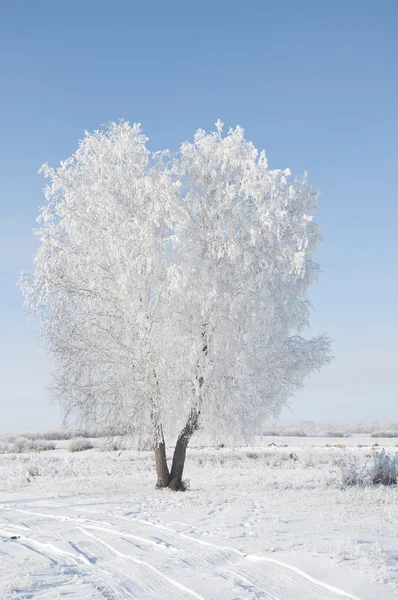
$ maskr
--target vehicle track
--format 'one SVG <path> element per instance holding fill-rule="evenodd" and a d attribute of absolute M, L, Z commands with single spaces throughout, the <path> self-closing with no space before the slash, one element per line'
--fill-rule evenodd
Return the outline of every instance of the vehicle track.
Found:
<path fill-rule="evenodd" d="M 160 592 L 166 598 L 173 598 L 173 600 L 186 600 L 190 597 L 200 600 L 206 600 L 201 595 L 173 578 L 164 574 L 147 562 L 120 551 L 82 527 L 68 527 L 66 536 L 51 528 L 51 535 L 60 543 L 65 540 L 75 552 L 75 554 L 60 548 L 55 543 L 43 542 L 32 536 L 33 532 L 28 536 L 18 528 L 20 537 L 18 542 L 30 551 L 38 553 L 53 564 L 58 564 L 70 570 L 70 562 L 79 570 L 70 574 L 85 580 L 89 579 L 97 589 L 111 590 L 112 594 L 106 593 L 107 598 L 158 600 Z M 82 542 L 70 541 L 69 537 L 77 538 L 76 531 L 80 531 L 84 535 L 94 541 L 94 548 L 87 549 L 82 546 Z M 71 523 L 80 524 L 78 520 L 67 517 L 60 517 L 38 513 L 31 513 L 32 515 L 43 517 L 47 519 Z M 9 531 L 0 529 L 0 535 L 9 536 Z M 125 566 L 131 562 L 136 566 L 133 570 Z M 132 536 L 126 533 L 126 537 L 135 539 L 139 536 Z M 29 527 L 25 524 L 25 531 Z M 30 514 L 28 510 L 23 513 Z M 17 509 L 19 513 L 23 509 Z M 40 521 L 41 527 L 44 521 Z"/>
<path fill-rule="evenodd" d="M 45 543 L 47 549 L 84 564 L 85 576 L 92 577 L 105 568 L 110 574 L 107 583 L 122 598 L 170 598 L 177 600 L 193 597 L 199 600 L 217 600 L 221 598 L 255 598 L 267 600 L 359 600 L 357 597 L 316 579 L 299 569 L 283 562 L 267 556 L 247 555 L 232 547 L 217 545 L 174 530 L 163 524 L 126 516 L 112 516 L 100 521 L 82 516 L 56 515 L 7 506 L 2 510 L 17 512 L 40 520 L 35 524 L 41 527 L 58 522 L 58 527 L 49 526 L 51 538 L 57 537 L 58 543 L 67 540 L 74 553 L 67 552 L 52 544 Z M 30 536 L 30 543 L 43 544 Z M 178 573 L 178 580 L 168 575 Z M 25 517 L 24 525 L 29 526 Z M 128 523 L 128 531 L 123 530 Z"/>

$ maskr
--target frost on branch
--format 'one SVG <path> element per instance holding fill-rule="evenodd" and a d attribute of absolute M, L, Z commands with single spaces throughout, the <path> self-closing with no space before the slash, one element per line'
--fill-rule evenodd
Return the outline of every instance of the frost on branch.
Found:
<path fill-rule="evenodd" d="M 40 314 L 44 339 L 57 364 L 53 391 L 67 413 L 74 413 L 87 421 L 127 426 L 138 435 L 151 435 L 155 447 L 163 447 L 165 435 L 179 435 L 182 466 L 188 441 L 200 427 L 217 436 L 221 430 L 224 438 L 251 435 L 260 422 L 277 413 L 310 373 L 319 370 L 330 358 L 330 341 L 324 336 L 305 340 L 300 334 L 309 321 L 308 288 L 319 272 L 311 257 L 321 239 L 319 228 L 312 218 L 319 196 L 303 178 L 292 180 L 289 172 L 269 169 L 265 155 L 245 140 L 240 126 L 223 135 L 221 120 L 213 134 L 198 130 L 192 143 L 185 142 L 174 156 L 167 152 L 150 155 L 140 127 L 122 121 L 85 136 L 75 154 L 55 169 L 44 164 L 42 172 L 49 182 L 44 192 L 48 203 L 41 209 L 36 234 L 40 242 L 33 273 L 20 276 L 25 300 L 32 314 Z"/>

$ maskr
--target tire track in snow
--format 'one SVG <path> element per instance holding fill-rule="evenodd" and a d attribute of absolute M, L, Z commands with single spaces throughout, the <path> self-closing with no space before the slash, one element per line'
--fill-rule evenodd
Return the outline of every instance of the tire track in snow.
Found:
<path fill-rule="evenodd" d="M 205 598 L 190 588 L 178 582 L 174 579 L 166 575 L 148 563 L 134 557 L 129 554 L 123 553 L 118 550 L 114 547 L 103 540 L 101 540 L 82 527 L 78 527 L 82 532 L 95 540 L 96 543 L 108 548 L 110 552 L 123 559 L 131 561 L 136 564 L 141 566 L 167 581 L 169 583 L 176 588 L 193 597 L 197 600 L 206 600 Z M 184 595 L 183 600 L 187 597 Z"/>
<path fill-rule="evenodd" d="M 179 551 L 175 546 L 166 543 L 162 540 L 153 541 L 147 538 L 123 531 L 117 531 L 111 528 L 113 524 L 103 521 L 95 521 L 90 519 L 75 517 L 71 517 L 63 515 L 57 515 L 27 511 L 23 509 L 14 509 L 2 507 L 5 510 L 12 510 L 26 514 L 43 517 L 60 521 L 68 521 L 77 524 L 79 523 L 88 525 L 93 529 L 97 529 L 106 533 L 117 534 L 127 539 L 131 539 L 140 542 L 145 545 L 152 546 L 152 549 L 170 551 L 170 550 Z M 23 530 L 27 527 L 25 523 L 23 528 L 13 524 L 13 527 Z"/>
<path fill-rule="evenodd" d="M 51 543 L 38 541 L 37 539 L 21 535 L 19 543 L 24 546 L 27 550 L 37 553 L 48 560 L 53 565 L 60 565 L 64 569 L 68 569 L 71 578 L 79 577 L 83 581 L 88 582 L 98 590 L 103 590 L 104 597 L 109 599 L 130 600 L 133 598 L 142 599 L 141 593 L 146 593 L 145 587 L 140 591 L 142 587 L 138 586 L 134 581 L 127 579 L 121 570 L 117 570 L 111 565 L 107 564 L 105 569 L 99 567 L 87 557 L 86 553 L 80 549 L 77 543 L 73 543 L 77 556 L 71 553 L 61 549 Z M 135 595 L 133 588 L 136 587 L 140 594 L 139 596 Z M 71 569 L 71 562 L 79 570 L 75 571 Z M 0 530 L 0 534 L 7 533 Z M 82 565 L 86 565 L 85 569 Z"/>
<path fill-rule="evenodd" d="M 252 554 L 246 554 L 234 548 L 226 546 L 220 546 L 207 541 L 195 538 L 181 532 L 178 532 L 166 526 L 141 519 L 120 516 L 116 518 L 132 521 L 155 528 L 176 536 L 204 546 L 210 547 L 214 549 L 229 551 L 234 554 L 241 557 L 254 562 L 258 561 L 263 562 L 272 563 L 288 570 L 330 592 L 334 593 L 350 600 L 360 600 L 358 597 L 336 587 L 326 583 L 313 577 L 300 569 L 282 561 L 270 557 L 260 556 Z"/>
<path fill-rule="evenodd" d="M 151 591 L 157 594 L 152 598 L 157 599 L 158 595 L 165 586 L 162 581 L 168 584 L 166 588 L 170 586 L 173 588 L 164 590 L 164 591 L 171 592 L 173 600 L 186 600 L 189 595 L 197 600 L 206 600 L 205 598 L 190 588 L 182 584 L 173 578 L 166 575 L 145 561 L 121 552 L 103 540 L 101 540 L 81 526 L 77 528 L 85 535 L 93 539 L 97 546 L 102 546 L 107 549 L 109 554 L 112 554 L 120 559 L 131 561 L 141 568 L 145 572 L 143 576 L 138 579 L 143 582 L 148 581 L 148 570 L 150 573 L 149 580 L 153 579 L 154 573 L 158 580 Z M 42 554 L 49 560 L 55 562 L 49 552 L 59 556 L 66 557 L 71 560 L 76 564 L 83 563 L 95 571 L 95 567 L 97 563 L 97 559 L 89 558 L 87 553 L 79 547 L 78 543 L 69 541 L 70 546 L 78 553 L 78 557 L 72 553 L 60 549 L 52 543 L 44 542 L 40 542 L 33 538 L 21 535 L 21 544 L 24 540 L 28 541 L 31 545 L 43 550 Z M 54 515 L 49 515 L 28 511 L 21 509 L 13 509 L 19 512 L 23 512 L 32 516 L 37 516 L 65 522 L 72 522 L 76 525 L 86 524 L 86 526 L 120 536 L 137 540 L 137 539 L 151 546 L 158 548 L 160 544 L 153 542 L 149 543 L 147 539 L 142 537 L 129 534 L 124 534 L 95 524 L 91 524 L 90 520 L 82 519 L 74 519 L 70 517 Z M 118 569 L 115 580 L 124 575 L 122 569 Z M 131 588 L 127 595 L 122 597 L 131 600 Z M 183 595 L 176 594 L 176 590 L 183 592 Z M 147 594 L 138 598 L 148 598 Z M 144 586 L 143 593 L 148 593 Z M 116 587 L 113 583 L 110 587 L 114 588 Z M 107 563 L 106 568 L 110 568 Z M 86 572 L 81 575 L 89 574 Z"/>
<path fill-rule="evenodd" d="M 66 574 L 72 579 L 77 577 L 86 583 L 87 581 L 98 590 L 101 589 L 105 590 L 104 597 L 110 600 L 116 598 L 120 600 L 132 600 L 131 588 L 120 583 L 118 579 L 114 578 L 110 575 L 109 570 L 95 569 L 95 576 L 93 579 L 93 565 L 83 552 L 76 556 L 72 553 L 60 549 L 52 543 L 38 541 L 34 538 L 21 535 L 20 542 L 27 550 L 37 553 L 45 558 L 53 565 L 60 565 L 64 570 L 66 569 L 70 572 Z M 71 562 L 79 570 L 75 571 L 71 569 Z M 68 582 L 64 582 L 61 586 L 66 586 Z M 6 533 L 0 529 L 0 534 Z M 86 568 L 81 566 L 86 564 Z"/>
<path fill-rule="evenodd" d="M 100 521 L 96 521 L 80 517 L 74 518 L 69 516 L 44 514 L 22 509 L 7 507 L 6 510 L 13 510 L 36 517 L 74 523 L 86 535 L 94 539 L 96 544 L 101 544 L 121 559 L 134 562 L 138 565 L 146 566 L 151 572 L 171 580 L 150 563 L 121 552 L 111 545 L 88 531 L 93 529 L 123 539 L 132 539 L 144 545 L 138 547 L 143 551 L 149 547 L 158 551 L 163 549 L 159 541 L 169 550 L 184 552 L 184 557 L 174 554 L 181 567 L 192 569 L 198 574 L 202 574 L 209 579 L 209 567 L 212 575 L 229 581 L 235 587 L 239 587 L 254 593 L 260 593 L 262 598 L 273 600 L 289 600 L 297 597 L 318 600 L 337 600 L 336 596 L 350 600 L 359 600 L 359 598 L 313 577 L 298 568 L 273 558 L 251 554 L 245 554 L 234 548 L 227 546 L 220 546 L 174 530 L 162 524 L 132 517 L 113 515 L 112 520 L 138 524 L 156 531 L 158 537 L 153 541 L 144 536 L 122 531 L 116 524 Z M 190 588 L 172 579 L 177 588 L 201 600 L 206 600 Z M 197 553 L 194 546 L 211 549 L 213 553 L 201 555 Z M 258 570 L 252 568 L 257 563 L 267 563 L 269 568 Z M 171 542 L 170 538 L 180 540 L 177 544 Z M 185 547 L 181 547 L 182 539 Z M 166 533 L 168 539 L 164 539 Z"/>

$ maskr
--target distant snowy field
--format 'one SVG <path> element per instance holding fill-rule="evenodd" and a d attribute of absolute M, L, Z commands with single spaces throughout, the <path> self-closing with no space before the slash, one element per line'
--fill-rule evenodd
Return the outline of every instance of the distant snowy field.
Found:
<path fill-rule="evenodd" d="M 382 448 L 391 454 L 398 452 L 398 438 L 377 438 L 361 434 L 343 438 L 274 436 L 257 438 L 255 447 L 231 449 L 202 447 L 189 449 L 185 474 L 190 481 L 190 488 L 185 494 L 154 490 L 155 477 L 152 453 L 127 449 L 124 441 L 98 438 L 86 441 L 93 449 L 72 453 L 70 440 L 54 441 L 55 450 L 26 452 L 28 441 L 0 439 L 0 599 L 98 599 L 187 600 L 191 598 L 210 600 L 334 600 L 342 599 L 391 600 L 398 598 L 398 491 L 396 486 L 347 487 L 342 485 L 340 462 L 344 457 L 355 455 L 365 461 Z"/>

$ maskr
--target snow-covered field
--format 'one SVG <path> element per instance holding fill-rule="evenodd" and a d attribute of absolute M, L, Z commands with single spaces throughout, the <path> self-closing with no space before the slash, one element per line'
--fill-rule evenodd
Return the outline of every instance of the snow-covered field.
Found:
<path fill-rule="evenodd" d="M 194 448 L 187 453 L 186 476 L 192 484 L 186 494 L 156 490 L 152 453 L 129 450 L 103 451 L 110 444 L 108 440 L 93 439 L 94 449 L 73 453 L 67 450 L 68 442 L 57 442 L 56 449 L 47 452 L 0 454 L 0 599 L 97 599 L 188 600 L 192 598 L 211 600 L 336 600 L 340 599 L 389 600 L 398 598 L 398 491 L 396 486 L 347 487 L 342 485 L 340 460 L 353 453 L 365 460 L 383 446 L 390 454 L 398 451 L 398 438 L 375 439 L 362 435 L 348 438 L 262 437 L 254 448 Z"/>

